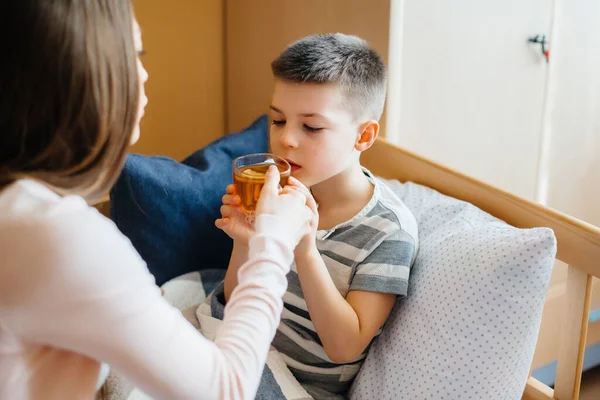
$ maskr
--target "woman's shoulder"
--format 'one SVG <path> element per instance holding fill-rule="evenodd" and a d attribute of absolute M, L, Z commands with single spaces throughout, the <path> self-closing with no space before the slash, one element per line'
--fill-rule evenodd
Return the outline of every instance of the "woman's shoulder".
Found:
<path fill-rule="evenodd" d="M 86 238 L 91 234 L 97 239 L 101 239 L 105 235 L 98 236 L 99 232 L 117 234 L 118 230 L 113 226 L 112 222 L 103 216 L 95 209 L 89 206 L 82 197 L 74 195 L 60 196 L 41 183 L 28 180 L 19 180 L 0 192 L 0 231 L 5 231 L 10 228 L 13 234 L 26 233 L 38 239 L 56 240 Z M 110 239 L 113 235 L 109 234 L 106 238 Z"/>
<path fill-rule="evenodd" d="M 31 180 L 19 180 L 0 191 L 0 223 L 11 223 L 15 221 L 21 221 L 21 223 L 28 221 L 36 221 L 41 222 L 47 220 L 58 213 L 73 214 L 78 212 L 85 213 L 88 207 L 84 199 L 78 196 L 70 196 L 62 197 L 57 194 L 41 183 Z"/>
<path fill-rule="evenodd" d="M 133 268 L 143 272 L 147 268 L 128 239 L 122 235 L 114 223 L 86 204 L 85 200 L 77 196 L 59 196 L 43 185 L 32 181 L 18 181 L 0 192 L 0 254 L 3 254 L 3 275 L 7 274 L 13 278 L 31 279 L 37 276 L 54 276 L 49 281 L 61 280 L 60 276 L 75 280 L 86 281 L 91 277 L 122 276 Z"/>

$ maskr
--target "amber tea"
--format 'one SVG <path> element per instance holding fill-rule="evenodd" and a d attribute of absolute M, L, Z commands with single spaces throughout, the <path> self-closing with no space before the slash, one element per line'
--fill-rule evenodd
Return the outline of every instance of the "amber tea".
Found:
<path fill-rule="evenodd" d="M 291 172 L 290 165 L 283 159 L 277 156 L 264 153 L 266 154 L 253 154 L 241 157 L 234 160 L 234 168 L 233 178 L 237 193 L 240 197 L 242 210 L 247 214 L 252 214 L 255 210 L 261 191 L 265 181 L 267 171 L 271 165 L 275 165 L 278 169 L 281 177 L 280 184 L 282 187 L 286 185 Z"/>

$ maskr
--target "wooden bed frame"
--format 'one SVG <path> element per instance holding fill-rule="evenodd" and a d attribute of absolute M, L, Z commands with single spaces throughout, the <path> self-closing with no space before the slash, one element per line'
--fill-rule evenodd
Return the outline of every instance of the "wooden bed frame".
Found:
<path fill-rule="evenodd" d="M 379 138 L 372 148 L 363 154 L 361 162 L 375 174 L 384 178 L 410 181 L 430 187 L 446 195 L 472 203 L 481 209 L 518 228 L 548 227 L 553 229 L 558 242 L 557 259 L 568 264 L 565 299 L 561 308 L 560 339 L 558 343 L 557 374 L 554 390 L 530 376 L 523 395 L 523 400 L 577 400 L 579 396 L 590 309 L 593 277 L 600 277 L 600 228 L 594 226 L 567 215 L 508 193 L 447 168 L 391 144 Z M 108 202 L 104 201 L 96 206 L 104 213 L 108 214 Z"/>

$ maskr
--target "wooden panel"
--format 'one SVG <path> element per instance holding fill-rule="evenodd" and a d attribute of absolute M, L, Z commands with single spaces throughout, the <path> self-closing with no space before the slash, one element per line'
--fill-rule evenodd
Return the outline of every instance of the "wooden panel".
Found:
<path fill-rule="evenodd" d="M 382 140 L 378 140 L 371 149 L 363 153 L 363 164 L 382 177 L 398 179 L 402 181 L 411 181 L 431 187 L 447 195 L 470 202 L 478 207 L 516 227 L 526 228 L 546 226 L 552 228 L 558 240 L 558 258 L 596 277 L 600 277 L 600 228 L 498 189 L 433 162 Z"/>
<path fill-rule="evenodd" d="M 559 260 L 555 260 L 555 264 L 553 269 L 551 278 L 550 287 L 557 284 L 566 282 L 568 269 L 568 264 L 565 263 Z"/>
<path fill-rule="evenodd" d="M 173 2 L 158 0 L 134 0 L 136 15 L 140 24 L 146 53 L 141 59 L 149 74 L 146 90 L 149 101 L 141 126 L 141 138 L 131 151 L 147 154 L 158 154 L 180 159 L 224 134 L 224 26 L 223 17 L 225 0 L 180 0 Z"/>
<path fill-rule="evenodd" d="M 567 290 L 564 307 L 563 316 L 560 321 L 561 336 L 558 344 L 559 351 L 555 389 L 555 397 L 560 400 L 577 400 L 579 396 L 587 332 L 592 286 L 592 277 L 583 271 L 569 265 L 569 272 L 567 282 Z"/>
<path fill-rule="evenodd" d="M 557 284 L 551 285 L 547 295 L 541 324 L 534 357 L 532 365 L 533 369 L 546 365 L 558 359 L 558 347 L 561 331 L 555 328 L 561 325 L 561 321 L 564 316 L 562 312 L 566 297 L 567 286 L 565 277 L 564 282 Z M 589 325 L 586 347 L 596 343 L 600 342 L 600 321 Z M 591 310 L 600 309 L 600 280 L 594 279 L 592 285 L 592 291 Z"/>
<path fill-rule="evenodd" d="M 587 343 L 588 346 L 592 344 L 594 344 L 600 342 L 600 321 L 596 321 L 593 323 L 589 324 L 588 328 Z"/>
<path fill-rule="evenodd" d="M 551 286 L 547 295 L 542 318 L 532 365 L 532 369 L 546 365 L 557 360 L 558 354 L 558 344 L 560 337 L 560 331 L 555 328 L 560 325 L 560 321 L 563 316 L 562 312 L 564 304 L 566 289 L 566 282 L 562 283 Z"/>
<path fill-rule="evenodd" d="M 549 387 L 534 378 L 529 377 L 524 393 L 523 400 L 550 400 L 554 399 L 554 391 Z"/>
<path fill-rule="evenodd" d="M 377 51 L 387 60 L 389 36 L 389 20 L 390 0 L 305 0 L 301 1 L 279 0 L 227 0 L 226 5 L 227 110 L 227 131 L 239 131 L 260 115 L 267 112 L 273 85 L 270 64 L 291 42 L 312 34 L 339 32 L 358 35 L 370 42 Z"/>

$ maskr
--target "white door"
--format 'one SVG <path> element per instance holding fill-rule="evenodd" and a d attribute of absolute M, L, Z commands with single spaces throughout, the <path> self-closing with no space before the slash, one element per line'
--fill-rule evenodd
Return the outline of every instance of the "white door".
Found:
<path fill-rule="evenodd" d="M 387 111 L 387 133 L 389 139 L 408 149 L 455 169 L 527 198 L 534 198 L 543 118 L 546 78 L 548 66 L 538 46 L 527 42 L 528 37 L 538 34 L 550 35 L 552 11 L 552 0 L 392 0 L 390 51 L 390 92 Z"/>
<path fill-rule="evenodd" d="M 542 168 L 540 176 L 539 199 L 546 204 L 596 225 L 600 227 L 600 2 L 596 0 L 564 0 L 557 3 L 555 22 L 556 32 L 552 47 L 555 56 L 552 61 L 550 72 L 549 110 L 545 135 Z"/>

